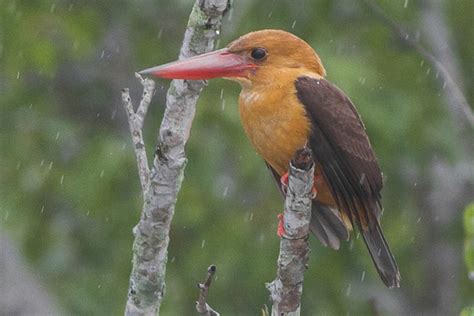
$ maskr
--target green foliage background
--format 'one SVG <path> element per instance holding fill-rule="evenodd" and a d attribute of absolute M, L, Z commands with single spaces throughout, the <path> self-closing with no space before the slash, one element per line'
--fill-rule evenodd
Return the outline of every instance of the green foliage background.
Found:
<path fill-rule="evenodd" d="M 193 0 L 125 1 L 11 1 L 0 5 L 0 228 L 14 238 L 36 274 L 69 314 L 98 315 L 121 315 L 126 298 L 131 257 L 132 229 L 139 219 L 141 200 L 137 173 L 126 120 L 120 101 L 120 88 L 131 87 L 136 100 L 141 91 L 133 72 L 176 59 Z M 407 297 L 413 305 L 426 303 L 424 282 L 431 270 L 421 262 L 420 252 L 431 244 L 422 234 L 429 228 L 418 208 L 417 195 L 424 193 L 407 174 L 411 169 L 421 174 L 432 157 L 440 157 L 454 164 L 461 159 L 462 152 L 433 71 L 429 71 L 430 65 L 412 50 L 406 47 L 358 1 L 234 1 L 234 9 L 226 19 L 219 47 L 252 30 L 267 28 L 286 29 L 307 40 L 319 53 L 328 72 L 328 78 L 346 91 L 356 104 L 364 120 L 385 175 L 383 226 L 402 271 L 402 290 L 384 289 L 360 238 L 346 244 L 337 252 L 323 247 L 314 239 L 304 290 L 303 315 L 368 315 L 374 312 L 374 296 Z M 282 202 L 264 164 L 251 147 L 241 128 L 236 103 L 240 87 L 224 80 L 213 80 L 203 92 L 187 149 L 189 159 L 172 229 L 167 279 L 167 292 L 162 311 L 163 315 L 192 315 L 197 292 L 194 284 L 203 278 L 208 264 L 215 263 L 218 268 L 218 277 L 211 291 L 210 304 L 224 315 L 256 315 L 269 298 L 264 283 L 274 279 L 278 246 L 276 214 L 281 211 Z M 472 25 L 473 2 L 469 0 L 446 1 L 446 12 L 454 47 L 457 52 L 469 103 L 473 102 L 474 29 Z M 417 31 L 419 18 L 418 1 L 385 1 L 381 5 L 393 18 Z M 145 127 L 146 141 L 151 152 L 162 113 L 168 81 L 160 81 Z M 468 281 L 465 269 L 460 272 L 455 311 L 474 303 L 474 284 Z M 445 228 L 447 241 L 456 249 L 457 261 L 462 261 L 462 218 L 460 214 L 454 225 Z M 398 314 L 396 307 L 388 314 Z"/>

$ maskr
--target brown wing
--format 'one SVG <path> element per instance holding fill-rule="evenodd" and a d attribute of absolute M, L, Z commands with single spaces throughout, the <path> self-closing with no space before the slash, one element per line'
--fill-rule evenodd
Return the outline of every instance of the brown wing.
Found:
<path fill-rule="evenodd" d="M 321 166 L 323 175 L 329 186 L 340 210 L 346 213 L 353 223 L 357 224 L 363 236 L 380 276 L 387 286 L 391 287 L 398 286 L 400 277 L 397 266 L 382 232 L 379 222 L 379 218 L 381 211 L 381 190 L 383 186 L 381 171 L 360 117 L 350 99 L 339 89 L 327 80 L 302 76 L 295 81 L 298 98 L 303 104 L 312 123 L 312 132 L 309 143 L 315 158 Z"/>

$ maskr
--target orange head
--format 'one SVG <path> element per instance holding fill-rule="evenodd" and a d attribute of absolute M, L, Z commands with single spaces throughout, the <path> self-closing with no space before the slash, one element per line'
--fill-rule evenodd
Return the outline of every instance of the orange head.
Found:
<path fill-rule="evenodd" d="M 173 79 L 208 79 L 221 77 L 237 81 L 244 86 L 249 86 L 255 83 L 262 83 L 276 78 L 279 74 L 283 75 L 288 72 L 305 73 L 311 73 L 321 77 L 325 76 L 325 70 L 318 55 L 306 42 L 292 34 L 281 30 L 263 30 L 249 33 L 232 42 L 225 48 L 209 53 L 151 68 L 140 72 L 145 75 L 149 74 L 159 77 Z"/>

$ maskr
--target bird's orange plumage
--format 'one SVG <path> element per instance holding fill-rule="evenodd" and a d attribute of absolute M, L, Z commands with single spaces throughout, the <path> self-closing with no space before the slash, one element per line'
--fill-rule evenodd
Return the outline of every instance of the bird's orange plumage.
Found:
<path fill-rule="evenodd" d="M 286 173 L 295 152 L 305 146 L 311 148 L 316 163 L 315 174 L 316 200 L 312 206 L 311 230 L 323 244 L 338 250 L 341 240 L 347 240 L 353 223 L 358 226 L 381 278 L 388 287 L 399 287 L 400 276 L 396 262 L 383 235 L 379 220 L 382 208 L 381 201 L 382 178 L 379 166 L 362 122 L 352 102 L 342 91 L 324 78 L 325 70 L 318 55 L 306 42 L 287 32 L 276 30 L 263 30 L 242 36 L 223 49 L 196 57 L 148 69 L 141 73 L 169 78 L 192 79 L 206 79 L 222 77 L 239 82 L 242 88 L 239 100 L 240 115 L 243 127 L 255 149 L 267 163 L 276 179 Z"/>
<path fill-rule="evenodd" d="M 301 73 L 299 69 L 279 71 L 278 80 L 262 84 L 258 81 L 250 86 L 243 88 L 239 98 L 239 106 L 241 121 L 244 129 L 253 146 L 259 155 L 281 176 L 288 171 L 289 163 L 296 151 L 307 145 L 311 130 L 311 126 L 304 108 L 297 98 L 294 82 Z M 317 200 L 329 205 L 336 205 L 330 191 L 321 174 L 320 168 L 316 168 L 315 186 L 317 190 Z M 305 72 L 316 77 L 315 73 Z"/>

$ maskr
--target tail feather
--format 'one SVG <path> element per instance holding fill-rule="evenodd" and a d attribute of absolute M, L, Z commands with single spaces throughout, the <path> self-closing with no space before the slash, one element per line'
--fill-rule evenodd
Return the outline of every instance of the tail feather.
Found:
<path fill-rule="evenodd" d="M 398 267 L 387 242 L 386 241 L 379 223 L 376 221 L 370 224 L 367 230 L 361 229 L 363 237 L 376 268 L 382 280 L 388 288 L 398 288 L 400 285 L 400 273 Z"/>
<path fill-rule="evenodd" d="M 310 230 L 320 241 L 324 246 L 328 246 L 334 249 L 339 249 L 341 240 L 349 240 L 349 233 L 343 221 L 338 212 L 338 211 L 316 201 L 313 201 L 312 208 L 312 216 L 310 224 Z"/>

